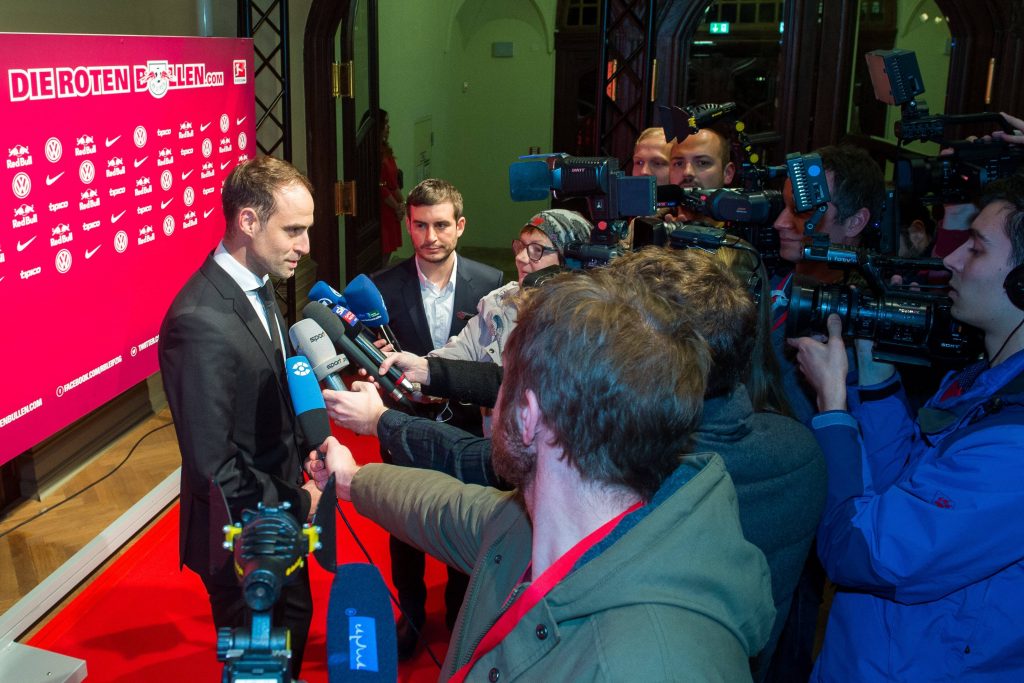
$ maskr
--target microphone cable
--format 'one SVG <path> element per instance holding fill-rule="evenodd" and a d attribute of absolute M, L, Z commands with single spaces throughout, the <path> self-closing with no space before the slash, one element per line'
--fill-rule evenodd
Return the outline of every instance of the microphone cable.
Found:
<path fill-rule="evenodd" d="M 173 420 L 149 430 L 139 438 L 120 462 L 112 469 L 100 478 L 55 504 L 46 507 L 30 517 L 20 522 L 11 528 L 0 533 L 0 539 L 43 516 L 84 493 L 116 473 L 128 460 L 145 439 L 156 432 L 173 425 Z"/>

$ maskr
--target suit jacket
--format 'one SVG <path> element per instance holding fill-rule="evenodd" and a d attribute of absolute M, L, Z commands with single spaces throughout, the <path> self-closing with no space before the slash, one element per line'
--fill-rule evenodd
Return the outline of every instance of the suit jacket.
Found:
<path fill-rule="evenodd" d="M 274 506 L 288 501 L 297 520 L 306 521 L 311 501 L 309 493 L 301 489 L 303 457 L 299 450 L 294 413 L 274 347 L 246 295 L 210 255 L 176 296 L 160 328 L 159 361 L 165 390 L 174 420 L 182 458 L 181 490 L 180 561 L 201 575 L 210 572 L 211 538 L 215 549 L 222 541 L 220 528 L 225 520 L 210 518 L 210 480 L 216 479 L 224 493 L 233 521 L 239 521 L 242 509 L 255 508 L 258 502 Z M 287 329 L 275 306 L 275 313 L 283 331 Z"/>
<path fill-rule="evenodd" d="M 403 350 L 422 356 L 434 349 L 420 291 L 415 257 L 411 257 L 389 268 L 372 275 L 372 279 L 380 291 L 388 310 L 389 324 Z M 457 255 L 458 262 L 456 273 L 453 315 L 448 337 L 459 334 L 477 310 L 477 304 L 481 298 L 502 285 L 503 273 L 494 268 Z M 482 420 L 478 406 L 461 404 L 454 400 L 449 403 L 452 413 L 448 423 L 478 435 L 482 435 Z M 418 406 L 417 413 L 425 417 L 440 408 L 428 406 Z"/>
<path fill-rule="evenodd" d="M 395 265 L 371 275 L 387 306 L 390 326 L 403 350 L 423 356 L 434 348 L 422 302 L 414 256 Z M 476 314 L 478 301 L 485 295 L 501 286 L 503 278 L 502 272 L 492 267 L 468 259 L 456 254 L 458 261 L 455 284 L 454 313 L 448 336 L 457 335 L 465 326 L 468 319 Z"/>

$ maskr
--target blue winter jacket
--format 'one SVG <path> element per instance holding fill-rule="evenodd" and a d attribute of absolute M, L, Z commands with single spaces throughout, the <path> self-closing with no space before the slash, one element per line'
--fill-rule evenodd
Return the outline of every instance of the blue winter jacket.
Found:
<path fill-rule="evenodd" d="M 1024 681 L 1024 387 L 1024 351 L 983 373 L 965 394 L 941 400 L 956 377 L 950 376 L 914 419 L 897 378 L 874 387 L 850 388 L 851 414 L 841 410 L 820 414 L 811 422 L 828 464 L 828 496 L 817 538 L 819 556 L 830 578 L 840 586 L 831 608 L 824 646 L 815 667 L 811 681 Z"/>

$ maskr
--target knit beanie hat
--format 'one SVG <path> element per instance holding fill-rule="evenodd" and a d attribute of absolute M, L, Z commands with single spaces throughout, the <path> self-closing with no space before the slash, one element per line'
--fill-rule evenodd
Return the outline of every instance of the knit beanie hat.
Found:
<path fill-rule="evenodd" d="M 561 257 L 564 257 L 564 249 L 567 244 L 573 242 L 588 242 L 593 226 L 583 216 L 576 212 L 562 209 L 552 209 L 538 212 L 522 229 L 535 229 L 541 231 L 549 238 Z"/>

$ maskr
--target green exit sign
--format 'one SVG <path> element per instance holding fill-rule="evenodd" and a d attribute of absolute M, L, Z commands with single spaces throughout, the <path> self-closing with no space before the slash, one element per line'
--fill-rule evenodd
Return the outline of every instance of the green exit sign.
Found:
<path fill-rule="evenodd" d="M 730 34 L 730 22 L 710 22 L 710 34 Z"/>

